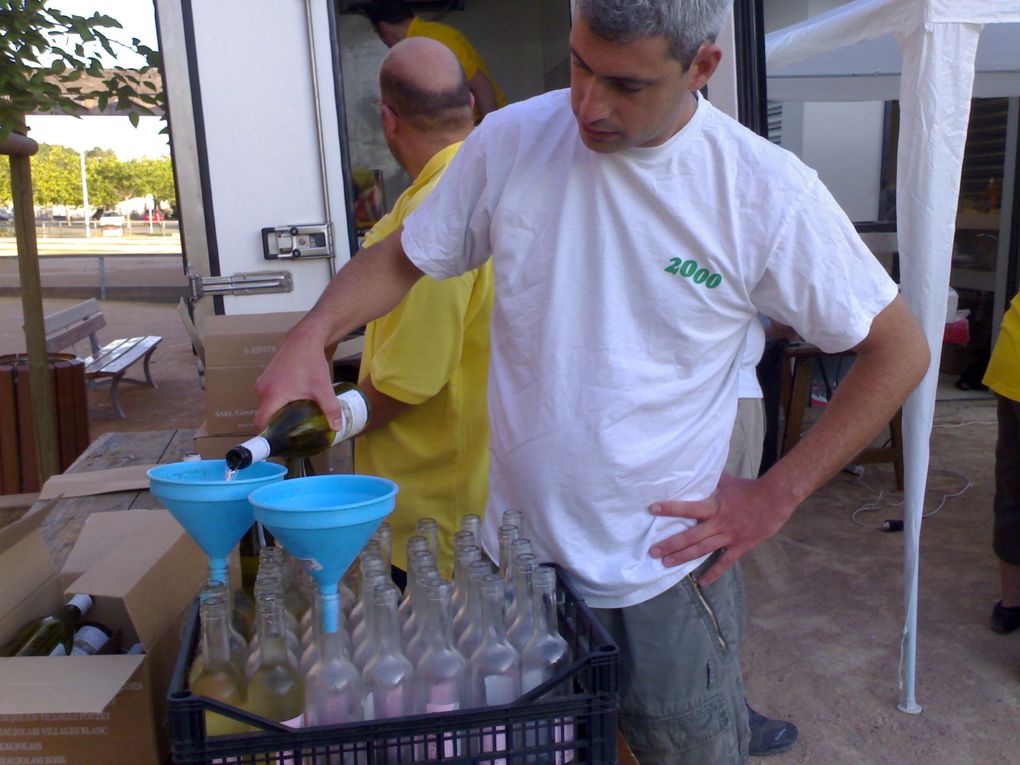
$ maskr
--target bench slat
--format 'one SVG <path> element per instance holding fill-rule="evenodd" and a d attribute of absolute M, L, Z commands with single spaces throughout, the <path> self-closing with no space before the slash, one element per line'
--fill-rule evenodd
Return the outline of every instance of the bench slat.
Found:
<path fill-rule="evenodd" d="M 93 377 L 113 377 L 122 374 L 129 366 L 137 361 L 162 340 L 160 336 L 144 336 L 146 337 L 127 338 L 116 340 L 103 347 L 97 356 L 85 358 L 86 374 Z"/>

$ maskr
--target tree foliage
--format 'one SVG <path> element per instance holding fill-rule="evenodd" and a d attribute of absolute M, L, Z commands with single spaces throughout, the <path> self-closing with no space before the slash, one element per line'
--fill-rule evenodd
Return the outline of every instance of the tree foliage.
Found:
<path fill-rule="evenodd" d="M 86 179 L 91 207 L 113 208 L 127 199 L 151 195 L 156 202 L 174 203 L 175 193 L 170 157 L 148 158 L 121 161 L 111 149 L 95 148 L 86 152 Z M 83 204 L 80 153 L 68 147 L 41 144 L 37 155 L 32 158 L 32 173 L 36 203 L 43 205 L 56 205 L 79 206 Z M 0 162 L 0 207 L 9 204 L 12 197 L 7 162 Z"/>
<path fill-rule="evenodd" d="M 0 0 L 0 140 L 5 139 L 25 114 L 57 110 L 72 115 L 80 115 L 83 102 L 94 99 L 102 112 L 111 104 L 119 111 L 130 110 L 127 116 L 137 126 L 139 113 L 152 114 L 154 107 L 162 106 L 163 94 L 154 83 L 143 79 L 143 75 L 159 66 L 159 53 L 134 37 L 129 46 L 109 38 L 103 30 L 121 28 L 120 23 L 111 17 L 96 13 L 88 17 L 65 13 L 47 6 L 47 0 Z M 101 50 L 115 58 L 115 46 L 140 55 L 145 63 L 141 68 L 109 67 L 102 61 Z M 100 86 L 81 86 L 84 73 L 105 79 Z"/>

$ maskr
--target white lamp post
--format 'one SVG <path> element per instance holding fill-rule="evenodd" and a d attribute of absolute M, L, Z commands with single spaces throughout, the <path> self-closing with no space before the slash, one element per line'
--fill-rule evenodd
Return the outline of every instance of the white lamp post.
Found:
<path fill-rule="evenodd" d="M 84 229 L 86 238 L 90 238 L 90 222 L 89 203 L 87 181 L 85 157 L 85 149 L 79 150 L 80 160 L 80 165 L 81 179 L 83 198 L 84 222 Z"/>

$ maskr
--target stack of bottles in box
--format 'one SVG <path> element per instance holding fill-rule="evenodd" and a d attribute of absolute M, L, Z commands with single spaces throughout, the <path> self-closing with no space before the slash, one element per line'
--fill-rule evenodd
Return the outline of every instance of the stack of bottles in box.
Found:
<path fill-rule="evenodd" d="M 567 643 L 558 632 L 555 570 L 539 564 L 522 532 L 521 513 L 506 511 L 499 529 L 500 561 L 496 572 L 476 541 L 480 520 L 477 515 L 464 515 L 452 541 L 455 557 L 452 581 L 444 579 L 436 565 L 437 525 L 434 519 L 418 519 L 415 534 L 407 539 L 408 582 L 402 593 L 390 576 L 390 526 L 383 522 L 340 582 L 343 623 L 335 634 L 321 630 L 314 585 L 304 569 L 278 546 L 260 550 L 253 619 L 222 583 L 208 582 L 200 596 L 202 642 L 189 674 L 191 691 L 292 727 L 347 723 L 505 704 L 556 675 L 571 660 Z M 221 735 L 248 731 L 244 724 L 212 712 L 206 712 L 207 735 Z"/>

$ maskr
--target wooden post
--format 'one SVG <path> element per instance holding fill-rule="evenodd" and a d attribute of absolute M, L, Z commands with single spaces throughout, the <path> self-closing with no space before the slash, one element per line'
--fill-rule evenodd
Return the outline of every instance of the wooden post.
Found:
<path fill-rule="evenodd" d="M 11 136 L 0 145 L 0 151 L 10 154 L 10 168 L 22 303 L 29 371 L 29 380 L 33 409 L 33 421 L 41 484 L 59 471 L 59 461 L 55 399 L 45 344 L 44 318 L 36 236 L 30 157 L 38 148 L 35 142 L 23 135 L 25 131 L 23 122 Z"/>

